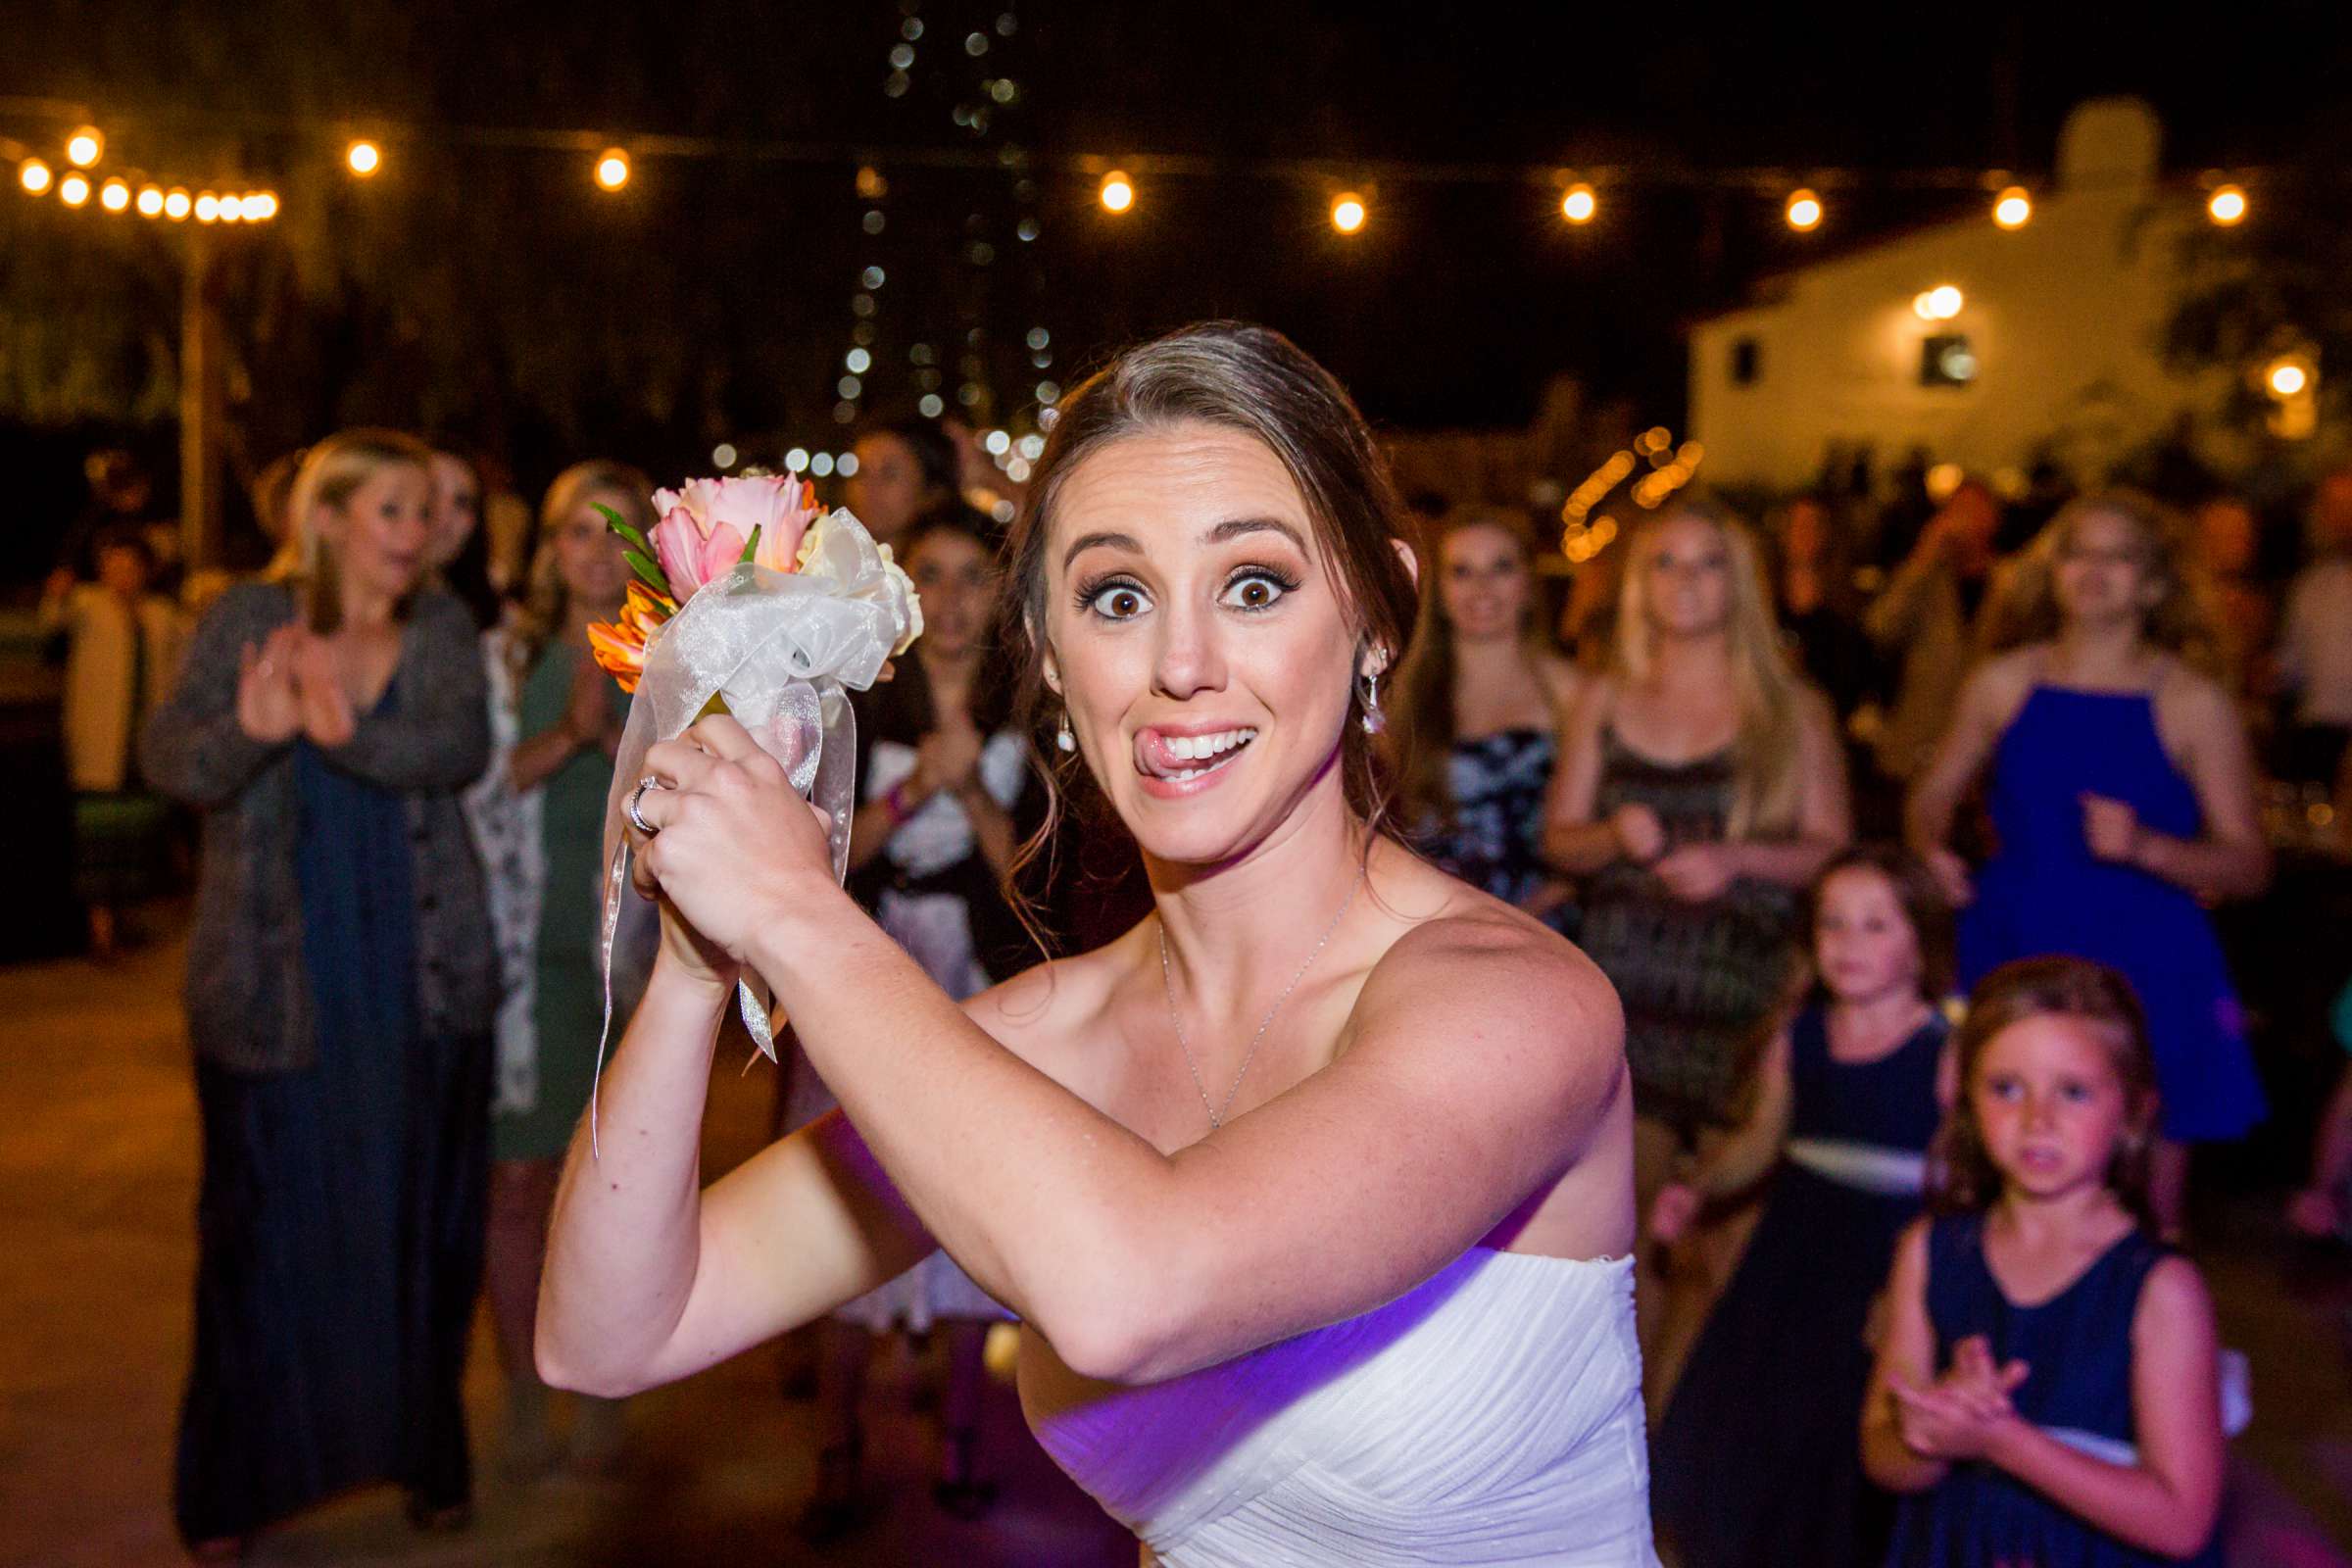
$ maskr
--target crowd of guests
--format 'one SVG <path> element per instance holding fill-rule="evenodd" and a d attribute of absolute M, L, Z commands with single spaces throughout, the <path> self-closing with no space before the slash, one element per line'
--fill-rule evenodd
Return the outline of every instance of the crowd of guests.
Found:
<path fill-rule="evenodd" d="M 2020 546 L 1992 489 L 1961 481 L 1876 572 L 1841 503 L 1799 497 L 1758 529 L 1720 502 L 1678 495 L 1588 568 L 1566 643 L 1555 643 L 1529 518 L 1494 506 L 1448 510 L 1418 538 L 1423 611 L 1382 738 L 1399 807 L 1423 854 L 1579 942 L 1623 1000 L 1637 1123 L 1638 1286 L 1661 1535 L 1685 1564 L 2132 1562 L 2210 1551 L 2223 1443 L 2211 1311 L 2183 1254 L 2190 1150 L 2245 1136 L 2266 1105 L 2210 906 L 2266 885 L 2260 755 L 2288 776 L 2334 784 L 2352 733 L 2352 470 L 2324 480 L 2311 507 L 2312 561 L 2281 600 L 2252 577 L 2253 514 L 2226 495 L 2180 513 L 2128 490 L 2072 498 Z M 254 490 L 277 556 L 184 622 L 136 529 L 95 528 L 51 584 L 42 613 L 70 641 L 67 724 L 93 940 L 153 882 L 152 848 L 176 802 L 202 821 L 187 1001 L 204 1138 L 195 1342 L 176 1472 L 179 1529 L 200 1554 L 231 1558 L 265 1526 L 351 1485 L 397 1482 L 422 1529 L 461 1526 L 471 1497 L 459 1384 L 475 1298 L 486 1295 L 510 1399 L 501 1461 L 520 1477 L 613 1463 L 625 1430 L 617 1404 L 580 1399 L 564 1423 L 532 1367 L 531 1323 L 559 1166 L 591 1089 L 606 1002 L 599 928 L 602 829 L 626 701 L 587 657 L 585 626 L 617 612 L 629 575 L 599 508 L 650 526 L 649 476 L 611 460 L 576 463 L 548 486 L 523 550 L 492 548 L 494 486 L 469 454 L 360 429 L 270 466 Z M 869 428 L 842 499 L 915 578 L 929 629 L 891 682 L 860 698 L 852 884 L 885 929 L 959 998 L 1037 959 L 1004 882 L 1045 809 L 995 616 L 1002 514 L 936 423 Z M 940 1505 L 977 1514 L 992 1495 L 976 1449 L 983 1335 L 1003 1313 L 941 1253 L 843 1312 L 808 1348 L 825 1435 L 809 1532 L 838 1535 L 862 1516 L 860 1392 L 875 1336 L 944 1330 Z M 2345 1225 L 2352 1140 L 2348 1082 L 2291 1217 L 2316 1234 Z M 1059 910 L 1078 925 L 1117 918 L 1070 846 Z M 779 1091 L 779 1121 L 799 1125 L 830 1102 L 803 1062 Z"/>
<path fill-rule="evenodd" d="M 1865 533 L 1823 496 L 1791 501 L 1761 534 L 1715 503 L 1677 497 L 1633 530 L 1601 591 L 1580 582 L 1569 601 L 1574 664 L 1554 652 L 1528 533 L 1514 516 L 1452 511 L 1428 530 L 1425 618 L 1399 687 L 1401 782 L 1426 854 L 1578 939 L 1622 998 L 1637 1116 L 1642 1326 L 1661 1540 L 1683 1564 L 2213 1561 L 2223 1403 L 2210 1306 L 2184 1255 L 2190 1151 L 2243 1138 L 2267 1113 L 2244 1018 L 2209 910 L 2267 887 L 2262 766 L 2348 795 L 2336 680 L 2352 646 L 2352 607 L 2328 608 L 2352 571 L 2352 471 L 2322 481 L 2310 508 L 2311 561 L 2279 601 L 2251 576 L 2253 514 L 2226 495 L 2181 512 L 2128 489 L 2057 499 L 2022 544 L 1989 486 L 1964 479 L 1872 571 Z M 2290 1219 L 2314 1235 L 2338 1231 L 2352 1169 L 2352 1083 L 2338 1093 Z"/>

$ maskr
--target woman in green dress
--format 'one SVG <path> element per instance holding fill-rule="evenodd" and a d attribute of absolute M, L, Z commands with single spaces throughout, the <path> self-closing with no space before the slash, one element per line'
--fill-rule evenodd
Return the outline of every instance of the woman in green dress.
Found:
<path fill-rule="evenodd" d="M 511 1395 L 505 1460 L 521 1477 L 545 1471 L 560 1457 L 548 1421 L 548 1393 L 533 1368 L 531 1338 L 545 1236 L 563 1153 L 591 1094 L 605 1006 L 598 951 L 602 819 L 627 701 L 590 657 L 584 628 L 618 614 L 629 574 L 598 504 L 651 528 L 650 481 L 635 468 L 588 461 L 559 474 L 544 500 L 526 601 L 512 624 L 488 634 L 494 732 L 502 754 L 470 805 L 493 885 L 508 985 L 499 1022 L 499 1080 L 494 1109 L 487 1286 Z M 617 1404 L 590 1400 L 581 1406 L 571 1437 L 572 1462 L 599 1468 L 616 1456 L 620 1433 Z"/>

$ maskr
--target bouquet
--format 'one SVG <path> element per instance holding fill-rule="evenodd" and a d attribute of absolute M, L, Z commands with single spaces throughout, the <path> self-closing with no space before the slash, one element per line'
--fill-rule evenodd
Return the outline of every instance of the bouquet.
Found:
<path fill-rule="evenodd" d="M 612 952 L 627 875 L 626 805 L 653 744 L 675 738 L 706 712 L 728 711 L 785 767 L 793 786 L 827 814 L 836 877 L 845 874 L 855 796 L 855 726 L 846 689 L 867 689 L 922 631 L 921 610 L 910 580 L 847 509 L 824 513 L 796 476 L 696 479 L 652 497 L 659 520 L 649 535 L 601 506 L 634 574 L 618 620 L 587 628 L 598 664 L 635 696 L 618 749 L 605 825 L 606 879 L 601 949 L 606 993 L 605 1035 L 611 1030 Z M 747 974 L 739 998 L 744 1022 L 761 1051 L 774 1059 L 772 1019 Z"/>

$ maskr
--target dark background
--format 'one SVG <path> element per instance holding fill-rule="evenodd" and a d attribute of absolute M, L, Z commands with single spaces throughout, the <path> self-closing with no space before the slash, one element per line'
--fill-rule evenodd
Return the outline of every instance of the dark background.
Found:
<path fill-rule="evenodd" d="M 884 267 L 862 410 L 903 411 L 920 391 L 908 351 L 930 345 L 949 399 L 967 372 L 986 389 L 980 419 L 1024 427 L 1041 378 L 1066 383 L 1117 343 L 1203 316 L 1250 317 L 1287 330 L 1343 376 L 1377 421 L 1402 427 L 1520 425 L 1556 373 L 1672 423 L 1682 411 L 1682 323 L 1738 299 L 1759 274 L 1894 227 L 1984 208 L 1983 192 L 1921 176 L 2006 168 L 2036 184 L 2069 107 L 2101 92 L 2140 93 L 2164 119 L 2167 171 L 2279 170 L 2333 156 L 2351 61 L 2340 7 L 1942 8 L 1926 16 L 1577 7 L 1344 7 L 854 0 L 832 4 L 250 0 L 237 6 L 10 0 L 0 61 L 0 132 L 57 163 L 64 122 L 32 99 L 83 103 L 110 134 L 108 167 L 277 189 L 286 214 L 266 230 L 212 232 L 231 359 L 232 459 L 250 466 L 340 423 L 372 419 L 471 438 L 509 456 L 525 490 L 589 450 L 682 473 L 727 439 L 758 461 L 794 444 L 847 445 L 832 413 L 861 268 Z M 127 433 L 170 466 L 182 228 L 31 201 L 0 190 L 0 460 L 37 510 L 71 508 L 79 451 L 93 438 Z M 1443 181 L 1350 173 L 1379 159 L 1478 166 L 1630 168 L 1633 188 L 1603 182 L 1599 220 L 1570 229 L 1541 177 Z M 697 138 L 687 157 L 640 142 L 630 188 L 614 200 L 590 187 L 588 150 L 527 143 L 559 130 Z M 1136 167 L 1147 153 L 1211 160 L 1216 172 L 1140 177 L 1137 209 L 1107 220 L 1081 156 Z M 1779 192 L 1800 180 L 1823 188 L 1832 215 L 1810 237 L 1782 225 Z M 375 181 L 352 181 L 339 164 L 347 135 L 382 126 L 388 166 Z M 1371 224 L 1343 241 L 1325 218 L 1336 183 L 1367 190 Z M 883 91 L 906 15 L 923 24 L 903 95 Z M 942 151 L 1015 162 L 987 169 L 923 167 Z M 860 160 L 890 182 L 879 204 L 854 188 Z M 1024 335 L 1049 329 L 1051 366 L 1033 366 Z M 1269 172 L 1290 159 L 1329 165 L 1330 176 Z"/>

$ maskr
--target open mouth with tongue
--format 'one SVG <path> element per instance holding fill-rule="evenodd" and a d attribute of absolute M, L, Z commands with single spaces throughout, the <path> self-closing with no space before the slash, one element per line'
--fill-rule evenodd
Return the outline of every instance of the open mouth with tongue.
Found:
<path fill-rule="evenodd" d="M 1139 732 L 1136 744 L 1137 769 L 1149 780 L 1178 785 L 1202 779 L 1223 769 L 1258 736 L 1256 728 L 1245 726 L 1196 734 L 1174 734 L 1150 727 Z"/>

